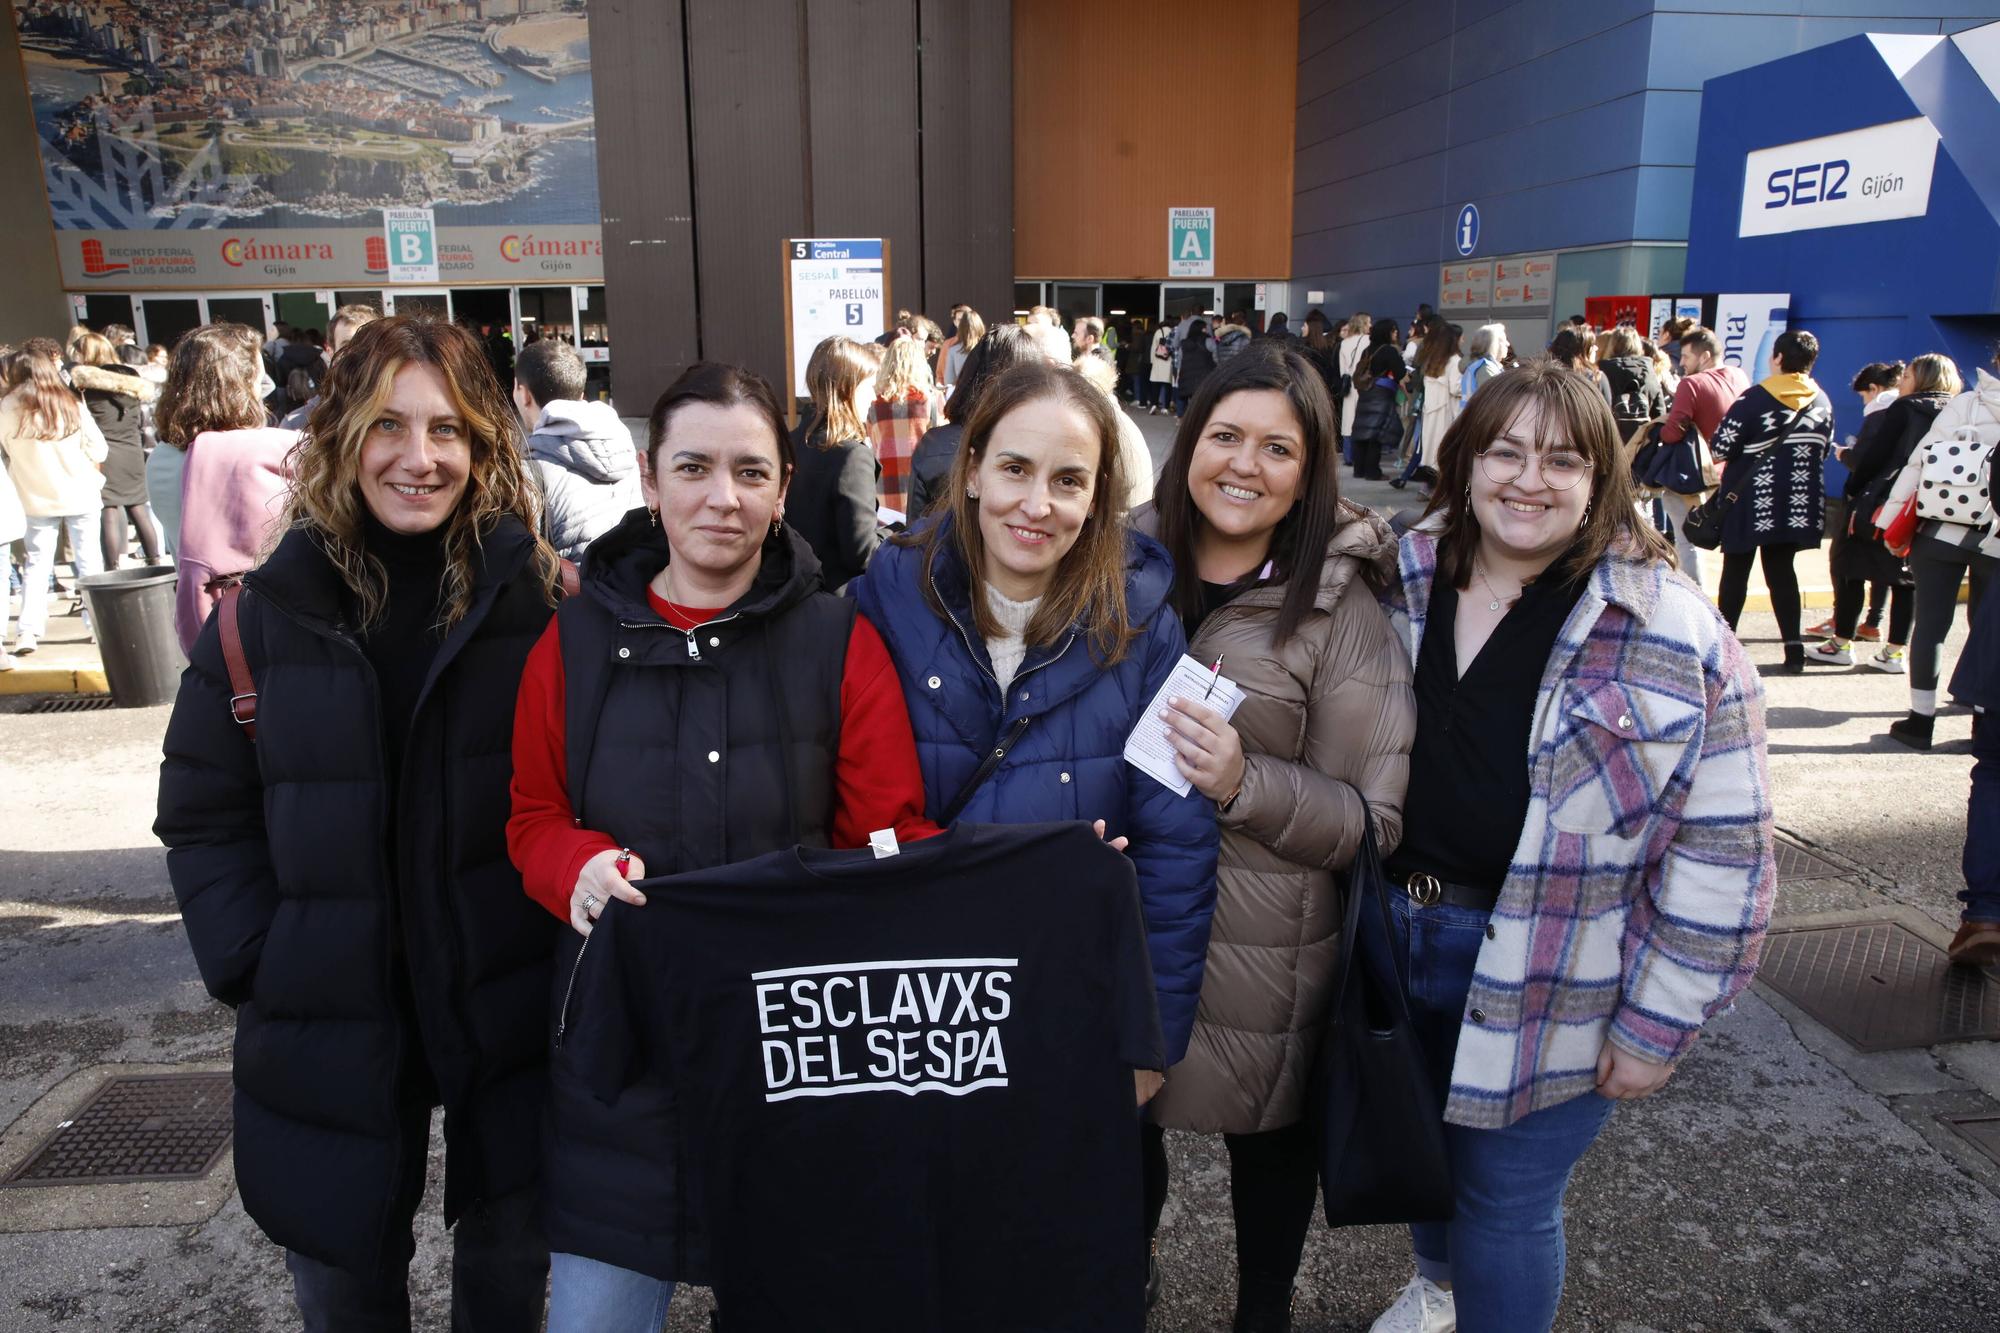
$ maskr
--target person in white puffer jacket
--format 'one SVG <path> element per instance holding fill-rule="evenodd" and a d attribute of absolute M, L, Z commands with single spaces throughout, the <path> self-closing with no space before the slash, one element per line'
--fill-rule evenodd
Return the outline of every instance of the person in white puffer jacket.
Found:
<path fill-rule="evenodd" d="M 1910 714 L 1889 727 L 1890 736 L 1917 750 L 1931 748 L 1943 643 L 1955 616 L 1960 581 L 1970 577 L 1969 617 L 1973 617 L 2000 567 L 2000 538 L 1993 523 L 1991 463 L 1996 444 L 2000 444 L 2000 378 L 1978 368 L 1974 386 L 1945 405 L 1899 475 L 1878 520 L 1885 526 L 1917 495 L 1919 523 L 1908 558 L 1915 581 L 1915 620 L 1908 653 L 1911 694 Z M 1957 490 L 1951 467 L 1965 467 L 1963 491 L 1974 503 L 1968 507 L 1943 498 L 1945 490 Z M 1944 475 L 1925 476 L 1925 458 L 1939 456 Z M 1953 447 L 1966 451 L 1963 465 L 1950 462 Z M 1964 523 L 1945 515 L 1945 509 L 1963 510 Z"/>
<path fill-rule="evenodd" d="M 609 402 L 584 400 L 585 368 L 576 350 L 565 342 L 549 339 L 528 344 L 516 359 L 513 397 L 528 435 L 525 452 L 544 495 L 544 533 L 563 559 L 579 563 L 591 542 L 643 502 L 636 449 L 630 433 Z"/>

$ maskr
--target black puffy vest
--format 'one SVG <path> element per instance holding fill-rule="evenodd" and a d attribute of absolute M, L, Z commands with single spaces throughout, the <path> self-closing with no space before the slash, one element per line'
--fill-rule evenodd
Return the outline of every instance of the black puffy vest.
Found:
<path fill-rule="evenodd" d="M 582 595 L 567 599 L 558 612 L 565 682 L 568 792 L 579 826 L 602 832 L 638 854 L 650 878 L 719 866 L 797 844 L 826 847 L 833 813 L 842 681 L 854 604 L 820 590 L 819 564 L 804 539 L 787 527 L 767 541 L 757 581 L 737 606 L 690 634 L 667 625 L 647 603 L 646 584 L 668 562 L 668 545 L 645 511 L 637 511 L 591 546 L 582 573 Z M 674 1090 L 663 1080 L 647 1079 L 607 1105 L 594 1097 L 558 1048 L 553 1056 L 550 1112 L 545 1125 L 545 1207 L 550 1247 L 674 1281 L 703 1281 L 706 1261 L 700 1235 L 685 1213 Z M 586 1041 L 620 1016 L 565 1011 L 576 970 L 596 964 L 580 936 L 566 929 L 553 980 L 553 1018 L 565 1045 Z"/>
<path fill-rule="evenodd" d="M 260 692 L 255 745 L 230 717 L 228 681 L 213 617 L 196 642 L 167 730 L 157 823 L 184 923 L 207 989 L 238 1008 L 234 1061 L 235 1171 L 245 1209 L 274 1242 L 342 1268 L 366 1270 L 409 1253 L 395 1198 L 413 1153 L 420 1174 L 428 1137 L 410 1124 L 401 1077 L 418 1044 L 446 1111 L 446 1221 L 454 1222 L 470 1203 L 532 1186 L 546 1079 L 541 1027 L 558 924 L 526 895 L 506 850 L 513 714 L 523 663 L 552 613 L 530 563 L 533 537 L 509 518 L 485 536 L 472 608 L 441 644 L 413 717 L 393 811 L 373 671 L 353 635 L 336 569 L 308 532 L 293 530 L 248 581 L 239 616 L 247 659 Z"/>

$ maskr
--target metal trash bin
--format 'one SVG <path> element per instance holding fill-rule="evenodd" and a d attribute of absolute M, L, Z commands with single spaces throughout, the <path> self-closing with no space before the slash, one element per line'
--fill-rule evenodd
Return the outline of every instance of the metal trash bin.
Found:
<path fill-rule="evenodd" d="M 78 580 L 113 700 L 118 707 L 146 707 L 170 702 L 175 696 L 186 659 L 179 646 L 175 625 L 177 575 L 173 567 L 139 566 L 86 576 Z"/>

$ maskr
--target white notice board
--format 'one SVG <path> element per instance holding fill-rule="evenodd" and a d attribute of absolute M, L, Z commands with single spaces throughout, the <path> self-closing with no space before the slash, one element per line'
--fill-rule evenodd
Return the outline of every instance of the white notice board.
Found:
<path fill-rule="evenodd" d="M 828 336 L 843 335 L 866 343 L 886 330 L 889 293 L 887 269 L 888 241 L 878 239 L 791 239 L 785 243 L 787 343 L 787 374 L 793 398 L 806 398 L 805 372 L 814 348 Z"/>

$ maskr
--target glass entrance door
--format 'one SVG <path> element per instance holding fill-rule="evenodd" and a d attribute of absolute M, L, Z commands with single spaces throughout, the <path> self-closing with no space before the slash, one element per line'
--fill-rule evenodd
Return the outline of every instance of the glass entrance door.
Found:
<path fill-rule="evenodd" d="M 79 298 L 83 307 L 76 320 L 100 332 L 109 324 L 119 324 L 134 328 L 135 311 L 132 298 L 125 295 L 90 293 Z"/>
<path fill-rule="evenodd" d="M 251 295 L 213 295 L 205 298 L 205 322 L 230 322 L 244 325 L 267 337 L 272 333 L 273 305 L 269 296 Z"/>
<path fill-rule="evenodd" d="M 142 345 L 157 343 L 170 346 L 183 334 L 204 323 L 201 299 L 195 297 L 179 296 L 141 297 L 137 302 L 134 326 L 137 341 Z"/>
<path fill-rule="evenodd" d="M 1167 285 L 1162 288 L 1162 316 L 1168 318 L 1191 315 L 1211 316 L 1216 312 L 1220 297 L 1219 289 L 1214 284 L 1196 285 Z"/>
<path fill-rule="evenodd" d="M 1060 283 L 1055 285 L 1055 305 L 1062 317 L 1064 329 L 1073 329 L 1078 319 L 1102 314 L 1101 295 L 1101 285 L 1095 284 Z"/>
<path fill-rule="evenodd" d="M 576 312 L 570 286 L 548 287 L 521 287 L 518 292 L 522 345 L 544 338 L 556 338 L 575 345 Z"/>
<path fill-rule="evenodd" d="M 396 289 L 385 293 L 384 315 L 407 315 L 426 313 L 447 320 L 451 318 L 450 293 L 445 290 Z"/>

